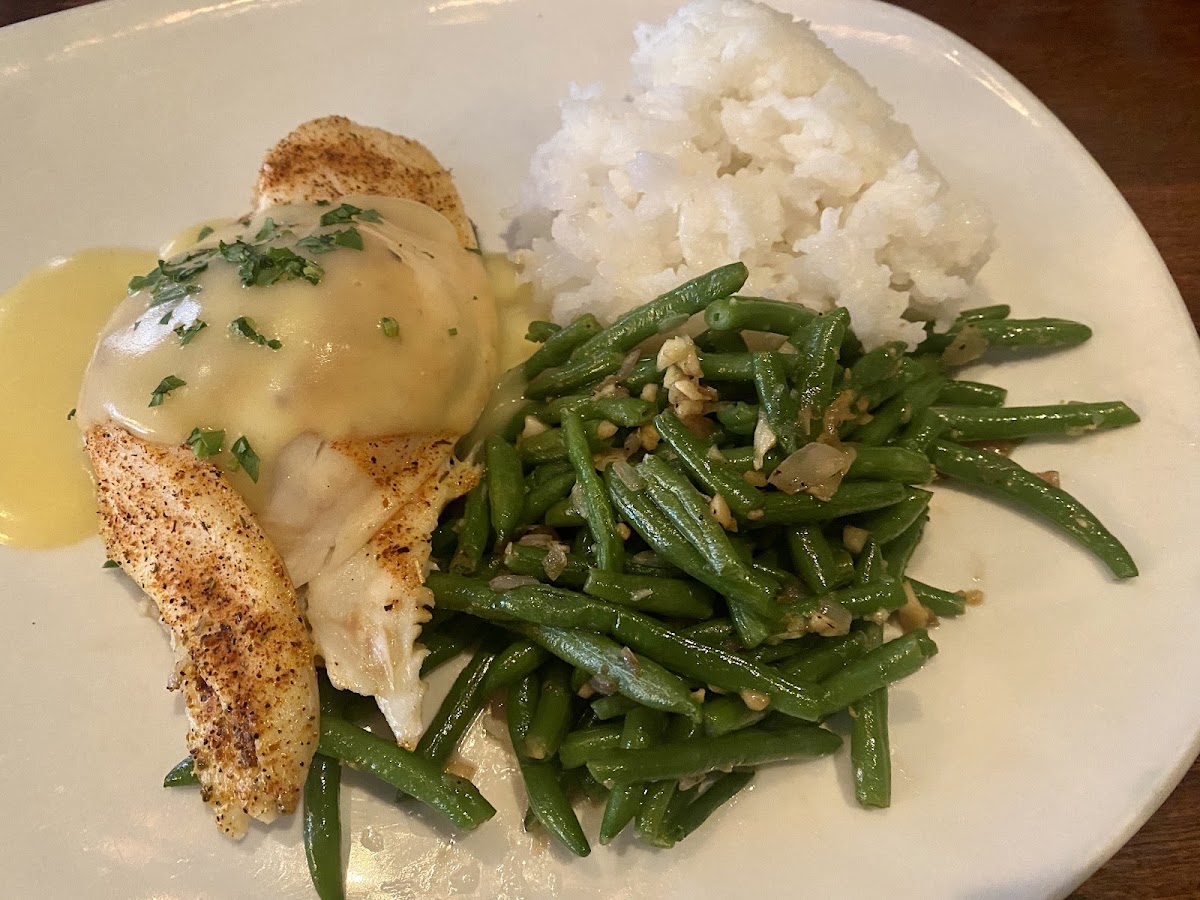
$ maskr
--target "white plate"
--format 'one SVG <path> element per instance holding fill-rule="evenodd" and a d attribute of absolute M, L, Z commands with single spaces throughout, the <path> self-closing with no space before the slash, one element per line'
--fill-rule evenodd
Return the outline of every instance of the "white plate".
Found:
<path fill-rule="evenodd" d="M 751 791 L 674 852 L 652 852 L 625 840 L 576 862 L 519 834 L 517 800 L 502 765 L 481 780 L 503 817 L 470 837 L 453 837 L 428 818 L 407 816 L 355 777 L 344 804 L 352 829 L 350 896 L 781 896 L 1061 896 L 1118 848 L 1165 796 L 1195 755 L 1200 724 L 1196 534 L 1200 529 L 1200 370 L 1195 333 L 1163 264 L 1117 191 L 1065 129 L 1015 80 L 963 42 L 910 13 L 862 0 L 781 1 L 815 22 L 822 36 L 879 87 L 949 178 L 982 198 L 996 215 L 1000 245 L 983 282 L 1019 314 L 1077 317 L 1095 325 L 1095 339 L 1073 352 L 1019 362 L 993 374 L 1017 401 L 1124 398 L 1143 414 L 1143 425 L 1074 442 L 1039 442 L 1018 451 L 1023 464 L 1062 470 L 1065 482 L 1127 541 L 1144 574 L 1117 585 L 1083 552 L 1038 524 L 963 494 L 940 490 L 917 571 L 940 585 L 983 587 L 988 602 L 937 632 L 941 655 L 893 692 L 894 807 L 870 814 L 854 807 L 845 757 L 763 773 Z M 56 254 L 93 244 L 151 246 L 187 223 L 243 209 L 260 152 L 301 120 L 333 111 L 416 136 L 453 168 L 471 210 L 494 246 L 533 147 L 553 130 L 568 81 L 624 83 L 634 21 L 664 18 L 671 1 L 433 0 L 429 3 L 232 0 L 211 3 L 128 0 L 54 16 L 0 31 L 0 155 L 8 222 L 0 249 L 0 287 Z M 311 897 L 296 822 L 255 829 L 241 845 L 222 839 L 194 795 L 158 788 L 159 777 L 183 752 L 181 703 L 163 689 L 171 662 L 166 639 L 120 580 L 98 569 L 103 553 L 95 540 L 57 553 L 0 551 L 3 733 L 0 754 L 5 893 L 28 897 Z"/>

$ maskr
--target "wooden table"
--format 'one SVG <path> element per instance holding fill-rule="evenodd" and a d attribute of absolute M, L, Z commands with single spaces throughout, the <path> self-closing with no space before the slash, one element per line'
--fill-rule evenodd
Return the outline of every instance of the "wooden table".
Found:
<path fill-rule="evenodd" d="M 955 32 L 996 60 L 1040 97 L 1090 151 L 1131 204 L 1165 260 L 1196 323 L 1200 325 L 1200 1 L 1181 0 L 893 0 Z M 1200 898 L 1200 766 L 1197 762 L 1174 793 L 1127 845 L 1072 896 L 1076 898 Z M 84 4 L 89 0 L 0 0 L 0 25 Z"/>

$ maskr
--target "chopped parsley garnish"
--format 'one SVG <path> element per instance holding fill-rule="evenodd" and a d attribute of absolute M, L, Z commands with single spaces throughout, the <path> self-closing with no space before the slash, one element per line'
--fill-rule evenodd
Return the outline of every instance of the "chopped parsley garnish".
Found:
<path fill-rule="evenodd" d="M 160 406 L 167 395 L 179 388 L 186 385 L 186 382 L 173 375 L 168 375 L 160 381 L 158 385 L 152 393 L 151 399 L 148 405 L 152 407 Z"/>
<path fill-rule="evenodd" d="M 319 283 L 324 273 L 323 269 L 316 263 L 286 248 L 275 247 L 264 250 L 239 239 L 231 244 L 221 242 L 218 249 L 223 258 L 238 266 L 240 282 L 244 286 L 265 286 L 301 277 L 314 285 Z"/>
<path fill-rule="evenodd" d="M 326 199 L 323 199 L 315 201 L 315 205 L 319 207 L 326 207 L 331 205 L 331 201 Z"/>
<path fill-rule="evenodd" d="M 483 251 L 478 247 L 466 247 L 467 252 L 470 252 L 483 257 Z"/>
<path fill-rule="evenodd" d="M 199 292 L 202 287 L 193 280 L 206 269 L 216 252 L 215 248 L 204 248 L 186 253 L 167 261 L 159 260 L 156 268 L 142 276 L 136 276 L 128 283 L 129 294 L 148 289 L 151 295 L 150 306 L 176 301 Z"/>
<path fill-rule="evenodd" d="M 119 568 L 120 564 L 116 561 L 112 559 L 106 559 L 102 565 L 102 569 L 108 569 Z"/>
<path fill-rule="evenodd" d="M 205 459 L 219 454 L 223 446 L 225 434 L 224 430 L 202 430 L 195 427 L 184 443 L 192 448 L 197 459 Z"/>
<path fill-rule="evenodd" d="M 350 204 L 344 203 L 338 207 L 322 215 L 320 219 L 320 225 L 324 226 L 347 223 L 354 219 L 369 222 L 376 222 L 381 221 L 381 217 L 377 210 L 371 209 L 364 210 Z"/>
<path fill-rule="evenodd" d="M 260 459 L 244 436 L 236 440 L 230 449 L 237 463 L 256 484 L 259 479 Z"/>
<path fill-rule="evenodd" d="M 343 230 L 320 235 L 311 235 L 297 241 L 297 248 L 316 254 L 320 254 L 330 252 L 338 247 L 344 247 L 362 251 L 364 247 L 361 235 L 356 228 L 351 227 Z"/>
<path fill-rule="evenodd" d="M 198 243 L 214 233 L 214 228 L 206 225 L 200 229 L 195 240 Z"/>
<path fill-rule="evenodd" d="M 158 324 L 163 325 L 169 324 L 174 312 L 173 310 L 168 310 L 160 319 Z"/>
<path fill-rule="evenodd" d="M 255 236 L 255 242 L 264 242 L 270 240 L 281 228 L 271 217 L 267 217 L 262 227 Z"/>
<path fill-rule="evenodd" d="M 72 421 L 75 417 L 77 412 L 77 408 L 72 408 L 68 413 L 66 417 L 67 421 Z"/>
<path fill-rule="evenodd" d="M 265 346 L 273 350 L 279 350 L 283 344 L 277 339 L 268 339 L 257 330 L 254 320 L 248 317 L 240 317 L 230 322 L 230 329 L 235 333 L 240 334 L 251 341 L 261 346 Z"/>
<path fill-rule="evenodd" d="M 380 319 L 379 326 L 385 336 L 390 338 L 394 338 L 399 336 L 400 331 L 398 323 L 394 318 L 385 316 Z"/>
<path fill-rule="evenodd" d="M 450 328 L 448 332 L 449 336 L 453 337 L 458 335 L 458 328 Z"/>
<path fill-rule="evenodd" d="M 195 319 L 191 324 L 186 327 L 182 325 L 176 326 L 173 330 L 175 334 L 179 336 L 181 346 L 185 346 L 202 330 L 207 327 L 207 323 L 200 319 Z"/>

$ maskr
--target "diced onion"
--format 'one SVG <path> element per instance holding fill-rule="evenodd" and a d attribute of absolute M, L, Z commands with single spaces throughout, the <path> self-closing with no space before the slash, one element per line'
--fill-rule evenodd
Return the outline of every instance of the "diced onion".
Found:
<path fill-rule="evenodd" d="M 844 635 L 848 633 L 853 618 L 850 612 L 840 604 L 833 601 L 822 605 L 810 618 L 809 631 L 828 637 Z"/>
<path fill-rule="evenodd" d="M 814 441 L 804 446 L 781 462 L 770 475 L 769 483 L 789 494 L 804 491 L 821 500 L 828 500 L 833 497 L 854 459 L 854 451 L 848 448 L 840 448 Z"/>

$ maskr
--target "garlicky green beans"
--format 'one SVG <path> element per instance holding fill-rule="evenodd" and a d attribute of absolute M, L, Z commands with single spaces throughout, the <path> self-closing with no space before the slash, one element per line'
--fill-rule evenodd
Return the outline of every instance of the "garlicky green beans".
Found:
<path fill-rule="evenodd" d="M 1055 434 L 1075 435 L 1093 431 L 1135 424 L 1141 419 L 1123 402 L 1104 403 L 1070 403 L 1048 406 L 990 408 L 932 407 L 931 411 L 941 419 L 946 437 L 957 442 L 969 441 L 1024 438 L 1036 435 Z"/>
<path fill-rule="evenodd" d="M 345 896 L 342 866 L 340 810 L 339 810 L 341 763 L 318 752 L 313 758 L 307 778 L 304 793 L 303 835 L 306 855 L 311 879 L 320 900 L 340 900 Z"/>
<path fill-rule="evenodd" d="M 577 856 L 591 851 L 570 801 L 581 794 L 606 801 L 599 842 L 610 843 L 633 821 L 639 842 L 664 849 L 683 839 L 750 781 L 756 765 L 832 754 L 843 740 L 821 722 L 849 723 L 849 762 L 859 804 L 878 808 L 890 804 L 889 685 L 918 671 L 938 650 L 924 628 L 884 641 L 883 624 L 892 619 L 910 627 L 913 601 L 940 618 L 963 613 L 969 595 L 936 589 L 913 577 L 933 495 L 922 488 L 937 472 L 1021 506 L 1067 531 L 1123 578 L 1138 571 L 1124 547 L 1074 498 L 1008 459 L 960 443 L 1079 433 L 1133 424 L 1138 415 L 1120 402 L 1006 408 L 1003 387 L 947 377 L 947 370 L 992 349 L 1054 349 L 1087 340 L 1087 326 L 1057 319 L 1011 320 L 1004 305 L 965 310 L 946 333 L 932 333 L 914 352 L 897 342 L 862 348 L 844 308 L 821 314 L 778 300 L 733 296 L 748 276 L 737 263 L 708 273 L 603 326 L 589 315 L 563 327 L 534 322 L 528 336 L 542 346 L 505 380 L 528 386 L 498 434 L 483 437 L 484 479 L 447 509 L 432 541 L 427 585 L 436 600 L 435 618 L 426 624 L 424 675 L 465 651 L 473 651 L 413 753 L 356 725 L 360 705 L 323 682 L 320 742 L 306 791 L 306 841 L 314 883 L 322 899 L 342 895 L 336 773 L 342 763 L 367 770 L 469 831 L 495 812 L 474 785 L 442 770 L 479 711 L 503 694 L 510 733 L 528 796 L 527 818 Z M 674 374 L 657 369 L 657 342 L 701 311 L 708 329 L 694 339 L 698 371 L 681 362 Z M 190 758 L 167 775 L 166 784 L 196 783 Z"/>
<path fill-rule="evenodd" d="M 715 300 L 732 295 L 744 284 L 748 276 L 748 269 L 740 262 L 727 265 L 700 276 L 619 317 L 615 322 L 592 337 L 575 351 L 571 358 L 582 360 L 615 350 L 622 354 L 630 351 L 644 340 L 662 332 L 665 324 L 670 331 Z"/>
<path fill-rule="evenodd" d="M 735 767 L 752 766 L 798 758 L 812 758 L 827 755 L 841 747 L 842 739 L 834 733 L 813 725 L 792 725 L 778 730 L 747 729 L 718 737 L 703 737 L 641 750 L 615 749 L 598 751 L 587 762 L 588 769 L 597 780 L 607 785 L 697 777 L 716 771 L 727 771 Z"/>
<path fill-rule="evenodd" d="M 1100 559 L 1119 579 L 1138 575 L 1137 566 L 1123 545 L 1091 512 L 1072 496 L 999 454 L 973 449 L 947 441 L 934 442 L 930 450 L 930 459 L 940 473 L 1006 499 L 1044 519 L 1073 537 Z"/>
<path fill-rule="evenodd" d="M 468 783 L 444 775 L 438 767 L 427 759 L 332 715 L 323 714 L 321 718 L 321 733 L 318 751 L 341 762 L 370 772 L 394 787 L 435 809 L 462 830 L 473 830 L 495 814 L 495 809 Z"/>

